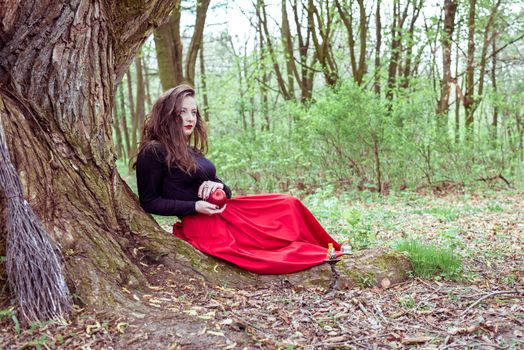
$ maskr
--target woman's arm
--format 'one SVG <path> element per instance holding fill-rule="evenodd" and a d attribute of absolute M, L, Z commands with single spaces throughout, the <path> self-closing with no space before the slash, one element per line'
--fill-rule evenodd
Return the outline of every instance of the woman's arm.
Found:
<path fill-rule="evenodd" d="M 196 213 L 195 205 L 197 201 L 186 201 L 163 198 L 161 194 L 163 181 L 163 171 L 162 173 L 163 164 L 162 160 L 163 154 L 153 146 L 143 150 L 137 157 L 136 172 L 138 192 L 141 206 L 146 212 L 153 214 L 171 216 L 182 216 L 194 214 Z"/>

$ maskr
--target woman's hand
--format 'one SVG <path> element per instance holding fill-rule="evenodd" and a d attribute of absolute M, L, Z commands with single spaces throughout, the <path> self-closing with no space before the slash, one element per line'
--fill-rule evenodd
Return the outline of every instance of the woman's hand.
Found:
<path fill-rule="evenodd" d="M 218 188 L 223 189 L 224 185 L 222 183 L 210 181 L 204 181 L 200 186 L 198 192 L 198 197 L 204 199 L 202 200 L 207 200 L 210 194 L 216 190 Z"/>
<path fill-rule="evenodd" d="M 197 212 L 202 214 L 209 215 L 219 214 L 221 213 L 225 210 L 226 206 L 225 204 L 222 208 L 220 208 L 216 205 L 205 201 L 197 201 L 195 205 L 195 208 Z"/>

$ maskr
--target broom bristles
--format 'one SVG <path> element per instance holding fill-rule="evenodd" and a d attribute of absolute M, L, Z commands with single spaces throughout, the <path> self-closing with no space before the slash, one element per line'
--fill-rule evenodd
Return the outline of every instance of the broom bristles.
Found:
<path fill-rule="evenodd" d="M 5 196 L 6 210 L 7 243 L 6 252 L 6 268 L 9 284 L 16 297 L 21 314 L 28 321 L 42 321 L 50 319 L 63 320 L 68 318 L 71 310 L 71 300 L 58 257 L 54 250 L 49 237 L 41 223 L 28 204 L 23 198 L 21 184 L 15 169 L 10 161 L 3 132 L 2 124 L 0 121 L 0 191 Z"/>

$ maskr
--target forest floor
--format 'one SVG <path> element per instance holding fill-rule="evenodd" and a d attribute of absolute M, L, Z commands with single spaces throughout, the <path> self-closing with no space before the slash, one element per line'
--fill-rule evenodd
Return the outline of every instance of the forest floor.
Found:
<path fill-rule="evenodd" d="M 327 212 L 306 199 L 314 214 L 319 216 L 340 240 L 355 239 L 370 247 L 388 246 L 403 236 L 455 247 L 463 260 L 463 270 L 458 280 L 450 281 L 440 276 L 430 279 L 413 278 L 396 285 L 335 291 L 292 285 L 281 285 L 260 289 L 235 290 L 222 286 L 211 286 L 176 271 L 168 271 L 162 266 L 146 266 L 150 286 L 141 293 L 124 290 L 131 298 L 142 301 L 148 308 L 130 311 L 124 318 L 77 308 L 72 322 L 64 326 L 54 322 L 34 324 L 29 328 L 20 328 L 12 314 L 5 310 L 0 315 L 0 349 L 244 349 L 524 349 L 524 194 L 517 192 L 502 191 L 486 193 L 449 193 L 439 196 L 410 195 L 360 200 L 343 199 L 353 214 L 359 212 L 359 236 L 343 234 L 342 229 L 336 230 L 337 225 L 343 225 L 336 216 L 324 216 Z"/>

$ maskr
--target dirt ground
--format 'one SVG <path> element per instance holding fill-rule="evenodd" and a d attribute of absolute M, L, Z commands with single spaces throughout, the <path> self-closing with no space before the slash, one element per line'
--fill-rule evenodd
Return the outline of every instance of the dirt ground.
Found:
<path fill-rule="evenodd" d="M 380 203 L 352 203 L 364 211 L 378 213 L 387 218 L 373 225 L 377 238 L 376 245 L 383 245 L 405 235 L 413 235 L 437 242 L 444 238 L 454 241 L 464 259 L 463 279 L 456 281 L 447 281 L 441 278 L 423 279 L 415 277 L 397 285 L 336 291 L 285 284 L 259 289 L 234 290 L 223 286 L 211 286 L 176 271 L 168 271 L 162 266 L 144 266 L 151 285 L 141 293 L 122 290 L 137 302 L 137 308 L 122 317 L 87 309 L 77 309 L 71 324 L 63 325 L 52 322 L 21 328 L 5 309 L 0 316 L 0 349 L 294 349 L 524 349 L 524 195 L 515 191 L 466 196 L 454 194 L 438 197 L 422 197 L 384 201 Z"/>

